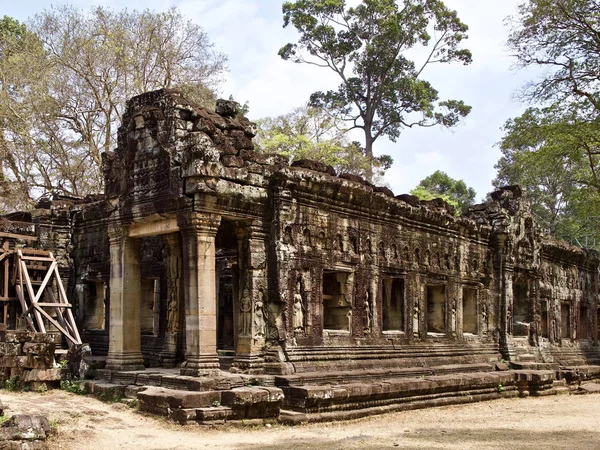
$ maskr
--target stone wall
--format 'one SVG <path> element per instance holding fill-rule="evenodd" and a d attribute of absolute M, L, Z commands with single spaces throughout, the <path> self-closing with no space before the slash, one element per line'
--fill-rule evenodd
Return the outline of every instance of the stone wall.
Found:
<path fill-rule="evenodd" d="M 501 357 L 511 361 L 535 350 L 539 359 L 552 359 L 567 348 L 586 349 L 589 361 L 598 356 L 598 255 L 546 237 L 537 226 L 521 189 L 513 185 L 492 193 L 490 200 L 459 217 L 443 200 L 421 201 L 411 195 L 396 195 L 388 188 L 375 186 L 356 175 L 338 174 L 329 166 L 311 161 L 288 162 L 279 156 L 255 153 L 252 141 L 256 126 L 236 113 L 228 102 L 220 102 L 215 113 L 191 103 L 175 90 L 159 90 L 130 99 L 124 115 L 116 150 L 105 154 L 106 197 L 77 202 L 40 204 L 40 211 L 12 219 L 32 223 L 40 245 L 57 251 L 61 265 L 70 275 L 69 287 L 84 340 L 90 343 L 95 354 L 107 354 L 114 367 L 184 364 L 188 373 L 216 367 L 232 354 L 234 370 L 283 373 L 291 371 L 334 370 L 344 363 L 363 368 L 479 362 Z M 224 340 L 224 329 L 234 336 Z"/>
<path fill-rule="evenodd" d="M 60 343 L 61 335 L 37 333 L 25 331 L 7 331 L 0 333 L 0 352 L 2 356 L 0 360 L 0 376 L 3 383 L 10 382 L 14 388 L 35 390 L 46 388 L 58 387 L 61 379 L 61 369 L 56 366 L 54 354 L 56 346 Z"/>

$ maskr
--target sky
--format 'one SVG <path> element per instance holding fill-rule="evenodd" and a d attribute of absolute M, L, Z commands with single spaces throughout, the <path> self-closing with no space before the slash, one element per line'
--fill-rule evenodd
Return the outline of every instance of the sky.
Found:
<path fill-rule="evenodd" d="M 491 182 L 497 173 L 494 167 L 501 155 L 497 143 L 503 135 L 501 128 L 507 119 L 517 116 L 527 107 L 515 98 L 518 89 L 534 75 L 530 72 L 514 69 L 515 61 L 505 46 L 509 31 L 504 19 L 515 13 L 522 0 L 445 0 L 446 6 L 457 11 L 459 18 L 469 26 L 469 38 L 464 45 L 473 53 L 473 63 L 467 66 L 456 64 L 441 64 L 430 66 L 423 75 L 438 90 L 441 99 L 459 99 L 472 106 L 472 113 L 453 129 L 436 128 L 406 129 L 395 143 L 381 138 L 374 143 L 375 154 L 387 154 L 393 156 L 394 164 L 386 174 L 385 183 L 397 194 L 407 193 L 424 178 L 439 169 L 456 179 L 461 179 L 477 191 L 477 200 L 483 199 L 492 189 Z M 127 0 L 128 9 L 151 9 L 158 12 L 175 5 L 191 20 L 202 26 L 217 49 L 227 55 L 229 71 L 221 89 L 223 98 L 231 96 L 241 103 L 249 101 L 251 120 L 288 113 L 293 109 L 306 103 L 311 93 L 318 90 L 334 89 L 339 84 L 334 74 L 326 69 L 284 61 L 277 54 L 279 48 L 297 38 L 294 28 L 282 28 L 281 0 Z M 22 22 L 59 2 L 48 0 L 0 0 L 0 15 L 8 15 Z M 125 2 L 117 0 L 97 0 L 92 4 L 121 9 Z M 91 4 L 89 0 L 73 0 L 67 3 L 86 9 Z"/>

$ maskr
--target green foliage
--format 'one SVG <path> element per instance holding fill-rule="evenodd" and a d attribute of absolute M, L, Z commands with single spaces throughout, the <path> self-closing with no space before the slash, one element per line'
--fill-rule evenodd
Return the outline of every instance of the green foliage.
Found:
<path fill-rule="evenodd" d="M 307 107 L 300 107 L 288 114 L 272 118 L 267 117 L 258 121 L 258 133 L 255 141 L 257 150 L 270 153 L 276 153 L 287 158 L 291 161 L 303 159 L 308 159 L 324 163 L 333 166 L 338 173 L 350 173 L 366 177 L 370 172 L 382 177 L 393 161 L 389 155 L 374 157 L 368 157 L 358 142 L 348 142 L 346 135 L 347 131 L 340 120 L 330 115 L 323 109 Z"/>
<path fill-rule="evenodd" d="M 80 383 L 75 382 L 71 380 L 66 379 L 61 381 L 60 385 L 63 390 L 79 395 L 85 395 L 87 391 L 83 388 L 82 388 Z"/>
<path fill-rule="evenodd" d="M 467 186 L 463 180 L 456 180 L 450 177 L 444 172 L 438 170 L 431 175 L 423 179 L 416 188 L 409 193 L 423 200 L 431 200 L 435 198 L 441 198 L 456 208 L 457 213 L 465 213 L 470 205 L 474 203 L 476 193 L 474 189 Z"/>
<path fill-rule="evenodd" d="M 19 388 L 19 376 L 15 375 L 3 381 L 1 388 L 2 386 L 2 388 L 8 391 L 14 392 L 18 390 Z"/>
<path fill-rule="evenodd" d="M 386 136 L 393 141 L 400 136 L 401 130 L 407 127 L 441 125 L 449 127 L 456 125 L 461 118 L 469 113 L 470 107 L 457 100 L 440 101 L 437 90 L 428 82 L 422 79 L 423 72 L 429 64 L 457 62 L 469 65 L 472 53 L 460 46 L 467 37 L 468 27 L 460 21 L 455 11 L 449 10 L 441 0 L 402 0 L 399 6 L 395 0 L 367 0 L 354 7 L 347 7 L 345 0 L 299 0 L 283 4 L 284 27 L 292 24 L 300 35 L 297 43 L 289 43 L 280 49 L 279 55 L 284 59 L 326 68 L 337 74 L 342 81 L 337 90 L 312 93 L 310 101 L 311 106 L 321 108 L 350 123 L 350 128 L 362 129 L 365 136 L 365 155 L 372 156 L 372 145 L 380 136 Z M 425 49 L 425 60 L 417 62 L 409 60 L 409 52 L 416 48 Z"/>
<path fill-rule="evenodd" d="M 600 149 L 600 130 L 598 123 L 600 107 L 600 5 L 596 0 L 528 0 L 521 5 L 517 15 L 512 18 L 512 31 L 508 43 L 522 67 L 534 66 L 543 69 L 543 75 L 526 85 L 522 92 L 523 98 L 532 103 L 540 103 L 542 107 L 528 109 L 522 116 L 508 121 L 504 128 L 506 133 L 499 145 L 503 155 L 497 165 L 498 173 L 494 185 L 518 183 L 525 187 L 539 221 L 550 233 L 579 245 L 594 247 L 600 242 L 599 210 L 600 200 L 600 181 L 598 177 Z"/>
<path fill-rule="evenodd" d="M 9 181 L 0 185 L 4 193 L 0 210 L 23 209 L 31 206 L 41 194 L 57 194 L 79 196 L 102 191 L 103 179 L 100 153 L 115 148 L 117 128 L 128 99 L 144 92 L 160 88 L 179 88 L 194 102 L 209 105 L 214 103 L 215 93 L 225 69 L 225 56 L 215 51 L 205 32 L 197 25 L 189 21 L 174 7 L 163 13 L 122 9 L 118 12 L 100 6 L 85 12 L 67 4 L 44 11 L 35 16 L 26 27 L 6 17 L 0 23 L 0 179 Z"/>
<path fill-rule="evenodd" d="M 596 225 L 600 209 L 600 185 L 597 175 L 600 139 L 600 130 L 592 123 L 580 120 L 578 111 L 571 111 L 563 106 L 543 108 L 530 108 L 521 116 L 507 121 L 504 127 L 505 135 L 499 144 L 503 156 L 497 164 L 498 174 L 493 183 L 496 187 L 508 184 L 521 184 L 528 195 L 538 222 L 547 232 L 578 245 L 594 247 L 600 242 L 600 226 Z"/>
<path fill-rule="evenodd" d="M 600 3 L 595 0 L 528 0 L 521 5 L 517 16 L 512 19 L 512 32 L 509 38 L 508 45 L 518 58 L 519 65 L 523 67 L 536 66 L 544 69 L 544 76 L 528 84 L 523 93 L 529 101 L 549 103 L 577 101 L 581 115 L 600 112 L 600 99 L 598 95 L 600 84 L 600 40 L 598 36 L 600 29 Z"/>

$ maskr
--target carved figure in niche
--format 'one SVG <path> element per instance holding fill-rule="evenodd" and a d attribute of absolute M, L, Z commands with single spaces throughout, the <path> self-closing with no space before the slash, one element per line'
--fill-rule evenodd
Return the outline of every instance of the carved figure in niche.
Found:
<path fill-rule="evenodd" d="M 303 242 L 305 246 L 311 246 L 312 244 L 311 239 L 311 235 L 309 230 L 308 229 L 304 229 L 303 234 Z"/>
<path fill-rule="evenodd" d="M 241 336 L 251 336 L 251 328 L 252 302 L 249 293 L 248 289 L 244 287 L 240 301 L 240 309 L 239 332 Z"/>
<path fill-rule="evenodd" d="M 420 312 L 418 303 L 415 303 L 413 307 L 412 323 L 413 327 L 413 334 L 418 336 L 419 332 L 419 318 Z"/>
<path fill-rule="evenodd" d="M 457 307 L 457 303 L 456 299 L 453 299 L 452 303 L 451 314 L 451 330 L 454 334 L 456 331 Z"/>
<path fill-rule="evenodd" d="M 347 330 L 351 332 L 352 328 L 352 312 L 350 309 L 346 314 L 347 319 L 348 321 L 348 325 Z"/>
<path fill-rule="evenodd" d="M 340 295 L 338 301 L 338 306 L 347 306 L 352 304 L 352 294 L 354 283 L 354 273 L 339 273 L 335 275 L 339 285 L 339 291 Z"/>
<path fill-rule="evenodd" d="M 369 333 L 371 332 L 371 325 L 372 321 L 370 301 L 370 293 L 368 289 L 365 294 L 364 313 L 364 332 Z"/>
<path fill-rule="evenodd" d="M 182 259 L 174 249 L 175 245 L 171 241 L 164 249 L 162 257 L 167 259 L 167 294 L 168 298 L 167 313 L 167 333 L 176 334 L 179 330 L 180 323 L 179 316 L 179 305 L 180 287 L 182 268 Z"/>
<path fill-rule="evenodd" d="M 353 237 L 350 237 L 351 247 L 353 253 L 356 254 L 358 253 L 358 242 L 356 237 L 355 236 L 351 236 Z"/>
<path fill-rule="evenodd" d="M 265 325 L 266 323 L 265 318 L 264 299 L 264 295 L 262 291 L 260 291 L 258 300 L 255 304 L 254 324 L 254 328 L 255 332 L 254 339 L 259 339 L 264 338 L 265 334 Z"/>
<path fill-rule="evenodd" d="M 285 244 L 293 245 L 294 244 L 292 234 L 292 230 L 290 226 L 287 226 L 284 231 L 284 239 L 283 239 Z"/>
<path fill-rule="evenodd" d="M 488 315 L 487 304 L 484 303 L 482 306 L 482 330 L 483 334 L 487 334 L 488 330 Z"/>
<path fill-rule="evenodd" d="M 317 242 L 317 246 L 319 249 L 323 248 L 325 240 L 325 236 L 324 232 L 321 231 L 318 236 Z"/>
<path fill-rule="evenodd" d="M 344 252 L 344 242 L 342 237 L 339 233 L 336 238 L 338 249 L 340 252 Z"/>
<path fill-rule="evenodd" d="M 294 295 L 293 316 L 293 325 L 294 331 L 298 332 L 302 332 L 304 328 L 304 311 L 303 300 L 302 296 L 300 292 L 296 292 Z"/>
<path fill-rule="evenodd" d="M 173 334 L 177 333 L 179 330 L 179 316 L 178 311 L 179 313 L 178 302 L 176 296 L 171 296 L 169 301 L 168 308 L 167 332 Z"/>

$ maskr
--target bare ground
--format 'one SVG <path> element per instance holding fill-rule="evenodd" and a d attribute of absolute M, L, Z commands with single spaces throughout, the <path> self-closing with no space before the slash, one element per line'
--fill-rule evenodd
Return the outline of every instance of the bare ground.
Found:
<path fill-rule="evenodd" d="M 44 393 L 16 393 L 0 391 L 0 398 L 7 409 L 5 414 L 34 413 L 46 415 L 59 432 L 49 440 L 52 449 L 91 449 L 95 450 L 123 448 L 148 449 L 283 449 L 456 449 L 559 449 L 574 448 L 582 450 L 600 448 L 600 395 L 568 395 L 522 399 L 510 399 L 389 414 L 351 421 L 290 427 L 278 425 L 269 426 L 209 428 L 197 425 L 181 427 L 161 418 L 140 413 L 122 403 L 108 404 L 90 397 L 79 396 L 62 391 L 51 391 Z"/>

